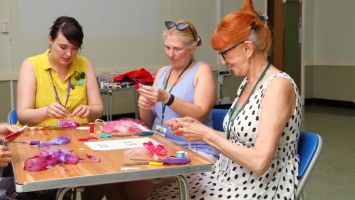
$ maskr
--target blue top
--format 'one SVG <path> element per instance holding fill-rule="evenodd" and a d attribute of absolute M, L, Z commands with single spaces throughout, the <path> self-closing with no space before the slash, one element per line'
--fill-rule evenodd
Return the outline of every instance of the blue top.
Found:
<path fill-rule="evenodd" d="M 194 82 L 194 78 L 197 70 L 199 66 L 203 62 L 196 62 L 194 66 L 189 70 L 186 73 L 178 83 L 174 87 L 171 92 L 174 96 L 187 102 L 192 103 L 194 102 L 195 87 Z M 185 147 L 188 148 L 188 143 L 183 137 L 179 136 L 173 134 L 171 128 L 164 125 L 165 121 L 174 118 L 178 118 L 183 117 L 176 113 L 167 106 L 165 110 L 164 119 L 163 125 L 161 124 L 162 112 L 162 103 L 160 102 L 155 104 L 153 110 L 155 117 L 152 129 L 155 130 L 157 125 L 163 126 L 167 129 L 166 137 L 172 141 Z M 191 144 L 192 150 L 196 150 L 201 151 L 216 157 L 220 154 L 215 149 L 205 143 L 201 142 L 192 142 Z M 171 66 L 167 66 L 163 68 L 157 84 L 157 88 L 163 89 L 163 85 L 164 79 L 169 71 L 170 67 Z M 212 128 L 211 111 L 208 116 L 203 123 L 208 126 Z M 170 88 L 166 88 L 167 92 Z"/>

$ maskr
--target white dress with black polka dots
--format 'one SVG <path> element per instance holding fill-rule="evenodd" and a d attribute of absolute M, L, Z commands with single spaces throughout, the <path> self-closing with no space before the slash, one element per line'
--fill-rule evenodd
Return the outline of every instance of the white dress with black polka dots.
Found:
<path fill-rule="evenodd" d="M 189 184 L 190 199 L 287 199 L 294 199 L 295 193 L 298 183 L 297 177 L 298 171 L 299 157 L 297 151 L 297 145 L 299 136 L 301 121 L 301 109 L 302 105 L 298 90 L 293 80 L 285 73 L 280 72 L 273 75 L 260 86 L 252 95 L 242 111 L 238 115 L 231 131 L 231 141 L 239 145 L 246 147 L 253 147 L 256 141 L 258 130 L 260 108 L 260 104 L 264 96 L 264 94 L 270 82 L 276 78 L 285 78 L 291 81 L 294 86 L 296 96 L 296 107 L 293 115 L 288 121 L 284 129 L 279 143 L 270 167 L 262 176 L 257 176 L 251 171 L 230 160 L 221 154 L 219 159 L 215 162 L 215 170 L 210 173 L 195 174 L 187 176 Z M 173 183 L 158 190 L 151 194 L 148 199 L 157 199 L 161 200 L 168 199 L 179 199 L 178 183 Z M 239 88 L 236 99 L 233 104 L 235 104 L 241 92 L 241 88 L 246 84 L 246 78 Z M 224 129 L 226 130 L 227 123 L 230 117 L 228 112 L 224 120 Z M 224 159 L 227 159 L 228 167 L 221 166 Z"/>

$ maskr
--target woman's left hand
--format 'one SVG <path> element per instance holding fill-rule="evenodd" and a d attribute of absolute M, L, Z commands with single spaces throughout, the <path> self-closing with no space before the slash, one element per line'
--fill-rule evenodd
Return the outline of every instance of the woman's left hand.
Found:
<path fill-rule="evenodd" d="M 174 118 L 165 122 L 166 125 L 171 127 L 172 130 L 174 134 L 183 136 L 187 141 L 203 141 L 210 129 L 210 128 L 203 124 L 199 121 L 193 118 L 189 117 L 186 117 L 182 118 Z"/>
<path fill-rule="evenodd" d="M 85 118 L 89 118 L 91 111 L 90 112 L 90 107 L 87 105 L 79 105 L 73 112 L 71 116 L 74 117 Z"/>
<path fill-rule="evenodd" d="M 6 167 L 11 161 L 12 154 L 11 153 L 8 148 L 8 147 L 0 145 L 0 168 Z"/>

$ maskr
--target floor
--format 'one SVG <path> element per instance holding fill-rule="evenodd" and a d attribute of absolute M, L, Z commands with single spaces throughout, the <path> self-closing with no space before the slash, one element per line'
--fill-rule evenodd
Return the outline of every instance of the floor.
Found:
<path fill-rule="evenodd" d="M 355 199 L 355 156 L 352 154 L 355 153 L 355 109 L 330 107 L 314 105 L 309 106 L 305 106 L 305 112 L 303 126 L 303 130 L 311 131 L 319 133 L 323 140 L 323 147 L 319 158 L 305 186 L 305 200 L 351 200 Z"/>

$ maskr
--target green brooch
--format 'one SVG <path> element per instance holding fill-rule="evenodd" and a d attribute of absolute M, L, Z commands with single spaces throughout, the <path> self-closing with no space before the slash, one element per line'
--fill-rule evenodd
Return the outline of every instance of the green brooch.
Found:
<path fill-rule="evenodd" d="M 85 72 L 79 72 L 74 78 L 72 85 L 72 87 L 70 88 L 74 89 L 76 85 L 77 86 L 82 86 L 84 85 L 84 81 L 86 76 Z"/>

